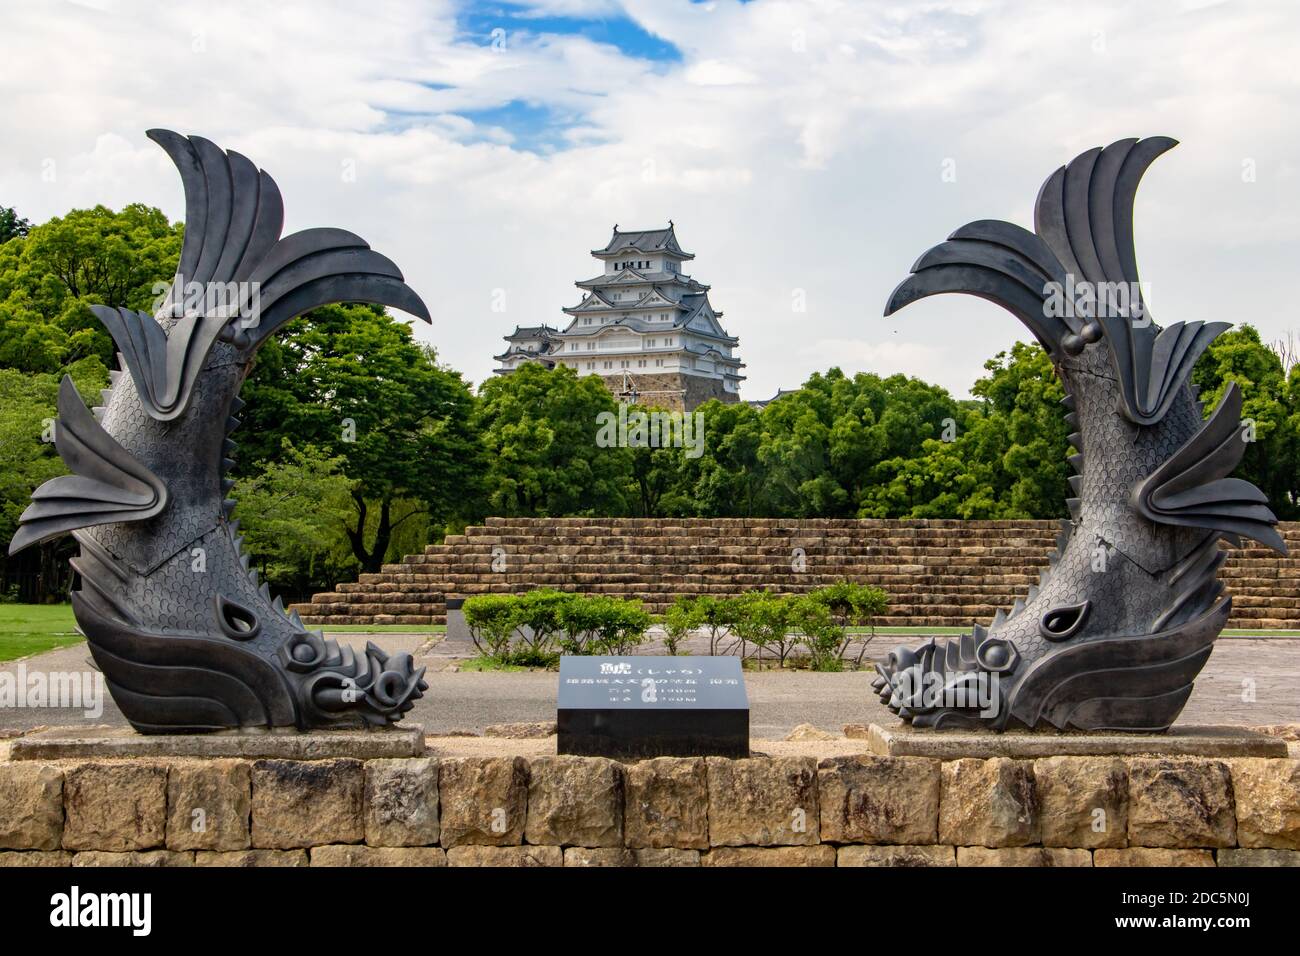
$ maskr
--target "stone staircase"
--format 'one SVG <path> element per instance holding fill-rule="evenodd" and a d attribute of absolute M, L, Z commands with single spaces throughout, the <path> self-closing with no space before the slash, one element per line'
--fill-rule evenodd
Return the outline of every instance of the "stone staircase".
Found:
<path fill-rule="evenodd" d="M 1056 521 L 971 521 L 915 519 L 705 519 L 491 518 L 417 554 L 295 606 L 307 625 L 445 623 L 447 599 L 487 593 L 517 593 L 540 587 L 641 599 L 649 611 L 660 614 L 678 594 L 727 594 L 766 587 L 780 593 L 797 593 L 845 579 L 881 587 L 890 595 L 890 608 L 877 624 L 959 628 L 988 619 L 1034 584 L 1060 529 Z M 1234 602 L 1231 626 L 1253 628 L 1300 628 L 1300 522 L 1279 526 L 1293 554 L 1283 558 L 1259 546 L 1234 549 L 1222 573 Z"/>

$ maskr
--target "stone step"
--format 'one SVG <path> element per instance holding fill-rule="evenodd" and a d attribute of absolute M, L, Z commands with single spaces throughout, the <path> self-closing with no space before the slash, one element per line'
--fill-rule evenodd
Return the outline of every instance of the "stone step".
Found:
<path fill-rule="evenodd" d="M 881 623 L 965 627 L 1012 603 L 1043 571 L 1059 530 L 1059 522 L 853 519 L 491 519 L 351 582 L 342 582 L 297 608 L 305 619 L 334 623 L 423 623 L 444 621 L 446 598 L 489 593 L 519 593 L 542 586 L 640 599 L 653 613 L 664 610 L 678 594 L 726 594 L 768 586 L 779 593 L 796 593 L 844 579 L 880 586 L 890 593 L 891 605 Z M 1233 549 L 1221 575 L 1234 601 L 1233 622 L 1262 627 L 1300 627 L 1300 557 L 1284 558 L 1260 546 Z M 1300 523 L 1288 523 L 1278 527 L 1287 542 L 1300 546 Z M 804 548 L 805 571 L 796 572 L 790 563 L 795 547 Z M 505 571 L 493 571 L 493 561 L 504 549 Z"/>

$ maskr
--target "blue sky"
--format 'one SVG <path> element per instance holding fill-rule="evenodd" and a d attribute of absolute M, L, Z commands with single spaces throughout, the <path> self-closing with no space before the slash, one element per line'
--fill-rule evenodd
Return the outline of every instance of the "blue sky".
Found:
<path fill-rule="evenodd" d="M 457 26 L 462 35 L 474 42 L 489 45 L 498 35 L 494 31 L 505 30 L 508 42 L 513 34 L 581 36 L 594 42 L 613 46 L 625 56 L 659 62 L 681 62 L 682 54 L 674 45 L 651 33 L 620 10 L 597 16 L 567 16 L 547 15 L 529 4 L 496 3 L 465 3 L 458 12 Z"/>

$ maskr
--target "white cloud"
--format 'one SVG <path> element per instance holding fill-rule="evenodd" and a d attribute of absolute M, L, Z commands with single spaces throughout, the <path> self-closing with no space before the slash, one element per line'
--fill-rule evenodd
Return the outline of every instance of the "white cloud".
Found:
<path fill-rule="evenodd" d="M 513 325 L 561 322 L 611 225 L 655 226 L 671 218 L 748 363 L 746 397 L 766 397 L 829 365 L 916 374 L 964 393 L 988 356 L 1025 334 L 1011 316 L 984 302 L 939 296 L 884 320 L 882 303 L 919 253 L 971 218 L 999 217 L 1027 224 L 1041 178 L 1082 149 L 1131 135 L 1172 134 L 1184 143 L 1149 171 L 1136 210 L 1142 276 L 1158 290 L 1159 318 L 1252 320 L 1270 338 L 1300 324 L 1286 292 L 1300 251 L 1300 83 L 1294 69 L 1300 18 L 1285 0 L 1244 5 L 987 2 L 875 3 L 628 0 L 620 5 L 645 31 L 680 48 L 681 63 L 651 63 L 579 36 L 556 36 L 512 20 L 503 52 L 460 32 L 451 2 L 370 0 L 366 3 L 104 3 L 6 5 L 0 15 L 8 62 L 0 80 L 0 200 L 35 221 L 93 203 L 149 202 L 180 218 L 184 206 L 173 170 L 142 132 L 153 125 L 200 133 L 265 165 L 283 187 L 291 228 L 337 224 L 357 231 L 397 262 L 436 315 L 429 337 L 450 363 L 481 381 Z M 528 149 L 534 131 L 472 116 L 513 102 L 554 119 L 551 139 L 570 147 L 550 154 Z M 532 5 L 537 16 L 615 15 L 613 0 L 550 0 Z M 491 310 L 496 289 L 506 289 L 506 313 Z M 795 289 L 803 290 L 807 312 L 791 308 Z"/>

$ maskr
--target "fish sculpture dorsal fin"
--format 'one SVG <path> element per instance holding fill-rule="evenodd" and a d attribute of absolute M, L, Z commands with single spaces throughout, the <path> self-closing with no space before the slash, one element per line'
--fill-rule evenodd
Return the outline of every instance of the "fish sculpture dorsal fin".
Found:
<path fill-rule="evenodd" d="M 189 406 L 195 381 L 218 340 L 231 342 L 245 359 L 289 320 L 319 306 L 342 301 L 368 302 L 397 308 L 431 322 L 427 308 L 390 259 L 370 249 L 362 238 L 344 229 L 309 229 L 281 238 L 284 216 L 282 195 L 272 177 L 236 151 L 224 151 L 207 139 L 154 128 L 146 134 L 165 150 L 179 171 L 185 191 L 186 229 L 176 275 L 156 315 L 121 308 L 93 307 L 121 353 L 149 416 L 161 421 L 177 420 Z"/>

